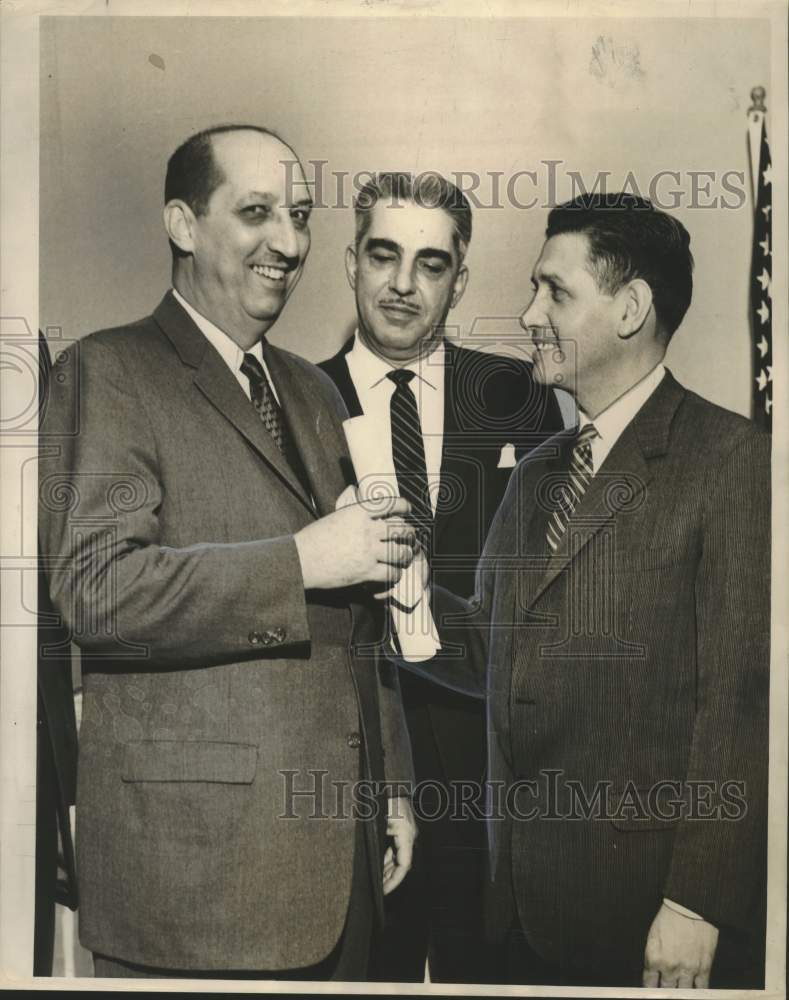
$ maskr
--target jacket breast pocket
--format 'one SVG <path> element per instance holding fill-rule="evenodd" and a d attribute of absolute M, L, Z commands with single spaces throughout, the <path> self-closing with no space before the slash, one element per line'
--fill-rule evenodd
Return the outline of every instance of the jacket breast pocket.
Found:
<path fill-rule="evenodd" d="M 143 740 L 129 742 L 125 746 L 122 776 L 123 782 L 174 782 L 185 783 L 190 782 L 236 784 L 251 784 L 254 779 L 257 766 L 257 746 L 253 744 L 216 741 Z"/>

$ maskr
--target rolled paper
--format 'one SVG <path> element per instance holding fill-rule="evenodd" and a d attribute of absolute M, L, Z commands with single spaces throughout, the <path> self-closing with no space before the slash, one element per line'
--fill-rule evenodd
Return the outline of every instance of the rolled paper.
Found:
<path fill-rule="evenodd" d="M 380 440 L 381 436 L 375 421 L 366 416 L 362 415 L 344 420 L 343 426 L 358 485 L 360 500 L 367 500 L 399 497 L 399 490 L 390 452 L 382 448 Z"/>
<path fill-rule="evenodd" d="M 441 647 L 432 613 L 421 587 L 422 563 L 425 557 L 421 552 L 402 574 L 392 593 L 389 609 L 403 659 L 409 662 L 419 662 L 431 658 Z M 399 491 L 395 472 L 388 452 L 381 448 L 379 425 L 368 417 L 362 415 L 344 420 L 343 426 L 358 485 L 360 500 L 365 501 L 399 497 Z"/>

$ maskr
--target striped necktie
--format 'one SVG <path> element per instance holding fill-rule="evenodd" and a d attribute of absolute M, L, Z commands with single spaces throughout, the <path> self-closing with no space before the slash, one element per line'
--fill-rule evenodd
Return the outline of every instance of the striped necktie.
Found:
<path fill-rule="evenodd" d="M 416 398 L 409 384 L 415 376 L 414 371 L 398 369 L 387 373 L 387 377 L 396 385 L 390 401 L 390 408 L 393 461 L 400 495 L 411 504 L 410 521 L 417 530 L 421 544 L 429 553 L 428 542 L 432 526 L 433 517 L 428 484 L 423 436 Z"/>
<path fill-rule="evenodd" d="M 552 511 L 547 528 L 547 542 L 552 552 L 556 552 L 571 516 L 584 494 L 594 474 L 591 445 L 591 441 L 598 436 L 598 430 L 589 422 L 580 429 L 572 450 L 566 484 L 563 488 L 563 501 Z"/>

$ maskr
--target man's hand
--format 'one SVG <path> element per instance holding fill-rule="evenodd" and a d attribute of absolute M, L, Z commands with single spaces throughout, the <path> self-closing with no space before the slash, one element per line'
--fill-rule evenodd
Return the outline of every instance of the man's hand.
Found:
<path fill-rule="evenodd" d="M 646 944 L 644 968 L 642 981 L 644 987 L 689 988 L 708 988 L 710 972 L 718 940 L 718 928 L 705 921 L 687 917 L 663 904 L 651 925 Z"/>
<path fill-rule="evenodd" d="M 397 582 L 404 567 L 408 566 L 413 558 L 414 529 L 403 520 L 410 510 L 408 502 L 399 498 L 386 498 L 381 501 L 368 501 L 345 506 L 329 515 L 309 524 L 294 536 L 301 566 L 305 589 L 333 589 L 368 582 L 393 584 Z"/>
<path fill-rule="evenodd" d="M 398 583 L 394 586 L 377 591 L 372 595 L 378 600 L 384 601 L 393 600 L 404 610 L 413 610 L 422 600 L 427 590 L 430 578 L 430 571 L 427 558 L 421 546 L 417 543 L 414 550 L 413 560 Z"/>
<path fill-rule="evenodd" d="M 386 830 L 387 835 L 393 838 L 394 845 L 387 848 L 384 858 L 383 873 L 383 892 L 385 896 L 394 890 L 401 882 L 411 867 L 414 843 L 417 835 L 417 829 L 410 802 L 406 797 L 395 797 L 388 800 L 388 820 Z"/>

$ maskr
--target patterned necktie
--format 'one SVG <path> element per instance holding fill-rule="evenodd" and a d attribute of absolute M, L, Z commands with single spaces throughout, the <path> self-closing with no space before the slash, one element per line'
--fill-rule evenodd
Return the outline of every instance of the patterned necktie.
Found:
<path fill-rule="evenodd" d="M 390 401 L 390 408 L 393 461 L 400 495 L 411 504 L 410 521 L 416 529 L 422 546 L 429 553 L 429 540 L 433 519 L 429 493 L 423 437 L 416 398 L 409 384 L 416 375 L 412 370 L 399 369 L 388 372 L 387 377 L 396 385 Z"/>
<path fill-rule="evenodd" d="M 290 433 L 265 371 L 260 361 L 253 355 L 247 352 L 240 367 L 241 372 L 249 379 L 251 400 L 262 422 L 282 454 L 289 464 L 304 488 L 310 494 L 308 479 L 299 454 L 293 443 Z"/>
<path fill-rule="evenodd" d="M 547 542 L 552 552 L 556 552 L 571 516 L 583 496 L 594 473 L 591 442 L 599 434 L 593 424 L 588 423 L 580 429 L 571 454 L 567 482 L 563 488 L 564 501 L 552 511 L 547 528 Z"/>

